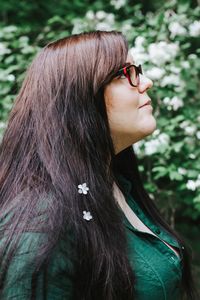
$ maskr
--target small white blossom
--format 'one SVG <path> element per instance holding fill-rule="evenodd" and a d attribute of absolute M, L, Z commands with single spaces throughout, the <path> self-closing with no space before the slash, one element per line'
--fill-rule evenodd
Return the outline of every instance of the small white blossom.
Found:
<path fill-rule="evenodd" d="M 175 96 L 171 99 L 170 104 L 172 107 L 174 111 L 178 110 L 179 108 L 183 106 L 183 102 L 182 99 L 181 99 L 176 96 Z"/>
<path fill-rule="evenodd" d="M 165 97 L 163 100 L 163 103 L 168 106 L 169 111 L 170 110 L 173 109 L 174 111 L 179 110 L 177 109 L 183 106 L 183 102 L 182 99 L 181 99 L 176 96 L 174 96 L 171 100 L 169 97 Z"/>
<path fill-rule="evenodd" d="M 194 126 L 190 125 L 192 126 L 188 126 L 184 128 L 186 134 L 191 135 L 191 136 L 194 135 L 195 131 L 196 131 L 196 127 L 193 125 Z"/>
<path fill-rule="evenodd" d="M 188 55 L 188 58 L 194 60 L 196 60 L 198 58 L 196 54 L 192 53 Z"/>
<path fill-rule="evenodd" d="M 135 42 L 135 46 L 138 48 L 139 47 L 144 49 L 144 45 L 143 45 L 145 41 L 145 38 L 142 36 L 138 36 L 137 38 L 136 36 Z"/>
<path fill-rule="evenodd" d="M 196 182 L 192 180 L 188 180 L 188 182 L 186 184 L 187 189 L 194 191 L 196 190 Z"/>
<path fill-rule="evenodd" d="M 156 131 L 155 129 L 152 135 L 153 137 L 157 137 L 160 133 L 160 129 L 156 129 Z"/>
<path fill-rule="evenodd" d="M 13 74 L 9 74 L 7 77 L 7 80 L 12 82 L 13 81 L 15 80 L 15 76 Z"/>
<path fill-rule="evenodd" d="M 5 44 L 1 43 L 0 44 L 0 55 L 3 55 L 11 53 L 11 50 L 7 48 Z"/>
<path fill-rule="evenodd" d="M 162 42 L 154 43 L 150 44 L 148 48 L 148 52 L 150 57 L 150 59 L 154 64 L 159 65 L 163 65 L 167 62 L 172 60 L 177 54 L 179 50 L 179 48 L 178 44 L 174 43 L 168 43 L 164 41 L 160 41 Z"/>
<path fill-rule="evenodd" d="M 88 211 L 83 211 L 83 219 L 87 220 L 88 221 L 89 221 L 93 218 L 90 212 Z"/>
<path fill-rule="evenodd" d="M 141 147 L 143 146 L 144 142 L 145 141 L 141 140 L 133 144 L 133 148 L 136 154 L 139 155 L 141 154 Z"/>
<path fill-rule="evenodd" d="M 200 141 L 200 131 L 197 131 L 196 133 L 197 139 L 199 139 Z"/>
<path fill-rule="evenodd" d="M 115 10 L 116 8 L 117 10 L 126 5 L 126 0 L 111 0 L 110 3 L 110 4 L 114 6 Z"/>
<path fill-rule="evenodd" d="M 186 27 L 184 27 L 177 22 L 176 21 L 171 23 L 170 24 L 168 28 L 171 33 L 171 38 L 175 38 L 173 37 L 178 36 L 185 35 L 187 32 L 188 31 L 184 28 Z"/>
<path fill-rule="evenodd" d="M 185 85 L 185 83 L 181 80 L 179 76 L 174 74 L 169 74 L 171 75 L 164 76 L 162 80 L 161 81 L 160 85 L 163 87 L 170 85 L 179 86 L 184 87 Z"/>
<path fill-rule="evenodd" d="M 186 120 L 180 123 L 180 128 L 184 129 L 191 124 L 190 123 L 188 120 Z"/>
<path fill-rule="evenodd" d="M 186 69 L 189 69 L 190 67 L 190 65 L 188 61 L 182 61 L 181 64 L 182 67 Z"/>
<path fill-rule="evenodd" d="M 113 13 L 109 13 L 108 15 L 107 13 L 106 20 L 107 22 L 111 24 L 113 24 L 115 21 L 115 17 Z"/>
<path fill-rule="evenodd" d="M 155 154 L 153 153 L 159 152 L 160 148 L 160 147 L 165 148 L 165 147 L 167 148 L 169 144 L 170 139 L 168 135 L 165 133 L 161 133 L 156 139 L 152 139 L 152 140 L 146 142 L 145 145 L 145 153 L 148 155 Z"/>
<path fill-rule="evenodd" d="M 157 67 L 153 67 L 152 69 L 146 71 L 146 75 L 151 79 L 154 80 L 158 80 L 162 78 L 165 73 L 165 70 Z"/>
<path fill-rule="evenodd" d="M 110 31 L 112 28 L 112 26 L 109 26 L 111 25 L 106 22 L 99 22 L 96 26 L 96 30 L 106 31 Z"/>
<path fill-rule="evenodd" d="M 95 18 L 95 15 L 93 11 L 89 10 L 88 12 L 87 10 L 86 17 L 87 19 L 92 20 Z"/>
<path fill-rule="evenodd" d="M 15 32 L 17 31 L 17 27 L 14 25 L 9 25 L 11 26 L 7 26 L 3 28 L 4 33 L 8 33 Z"/>
<path fill-rule="evenodd" d="M 189 155 L 190 160 L 191 159 L 195 159 L 197 157 L 192 153 L 190 154 Z"/>
<path fill-rule="evenodd" d="M 181 69 L 172 65 L 171 67 L 170 65 L 170 70 L 172 73 L 179 74 L 181 70 Z"/>
<path fill-rule="evenodd" d="M 196 186 L 197 188 L 200 187 L 200 180 L 199 178 L 196 182 Z"/>
<path fill-rule="evenodd" d="M 187 172 L 188 171 L 184 168 L 179 167 L 178 169 L 178 173 L 182 175 L 185 175 Z"/>
<path fill-rule="evenodd" d="M 78 187 L 78 193 L 83 194 L 87 194 L 89 189 L 90 188 L 88 188 L 86 183 L 82 183 L 84 184 L 79 184 Z"/>
<path fill-rule="evenodd" d="M 96 14 L 97 19 L 102 20 L 107 16 L 107 13 L 104 11 L 97 11 Z"/>
<path fill-rule="evenodd" d="M 135 39 L 134 46 L 135 47 L 130 48 L 129 52 L 132 56 L 136 64 L 143 64 L 148 61 L 149 61 L 149 56 L 147 52 L 144 47 L 145 38 L 143 36 L 139 36 Z"/>
<path fill-rule="evenodd" d="M 147 141 L 145 144 L 145 151 L 146 155 L 150 155 L 156 153 L 158 149 L 159 145 L 159 144 L 158 140 L 150 140 L 152 141 Z"/>
<path fill-rule="evenodd" d="M 140 48 L 134 47 L 133 47 L 129 50 L 130 56 L 131 54 L 136 64 L 144 64 L 144 63 L 149 61 L 149 57 L 148 54 L 140 50 Z"/>
<path fill-rule="evenodd" d="M 4 122 L 0 122 L 0 129 L 5 129 L 6 127 L 6 123 Z"/>
<path fill-rule="evenodd" d="M 195 37 L 196 37 L 200 36 L 200 21 L 196 21 L 198 20 L 195 21 L 191 24 L 189 26 L 189 30 L 190 36 Z"/>
<path fill-rule="evenodd" d="M 163 100 L 163 102 L 165 105 L 169 105 L 170 103 L 170 98 L 169 97 L 165 97 Z"/>

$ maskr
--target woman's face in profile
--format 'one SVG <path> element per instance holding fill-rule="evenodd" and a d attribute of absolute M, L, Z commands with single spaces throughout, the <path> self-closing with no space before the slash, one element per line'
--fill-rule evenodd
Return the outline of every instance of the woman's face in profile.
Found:
<path fill-rule="evenodd" d="M 149 96 L 147 94 L 147 89 L 151 88 L 153 84 L 152 81 L 143 75 L 140 74 L 140 84 L 136 87 L 131 86 L 128 80 L 124 75 L 116 77 L 105 87 L 104 94 L 107 111 L 111 133 L 115 149 L 116 154 L 124 149 L 140 140 L 149 135 L 153 133 L 156 128 L 156 121 L 152 113 L 153 109 L 151 105 L 147 105 L 140 107 L 150 100 Z M 128 54 L 126 63 L 134 64 L 132 56 Z"/>

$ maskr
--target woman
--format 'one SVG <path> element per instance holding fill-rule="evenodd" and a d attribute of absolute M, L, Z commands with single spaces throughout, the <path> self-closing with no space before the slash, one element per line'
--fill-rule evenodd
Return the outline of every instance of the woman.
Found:
<path fill-rule="evenodd" d="M 138 299 L 145 300 L 180 299 L 180 295 L 185 294 L 188 299 L 195 299 L 192 283 L 187 251 L 182 240 L 163 219 L 145 190 L 138 171 L 137 160 L 131 145 L 154 132 L 156 125 L 147 91 L 152 85 L 152 81 L 143 76 L 141 66 L 137 68 L 128 53 L 127 41 L 120 32 L 104 32 L 97 31 L 72 36 L 50 43 L 37 56 L 30 67 L 13 107 L 0 149 L 0 190 L 1 248 L 0 299 L 35 299 L 62 300 L 75 299 L 100 300 Z"/>

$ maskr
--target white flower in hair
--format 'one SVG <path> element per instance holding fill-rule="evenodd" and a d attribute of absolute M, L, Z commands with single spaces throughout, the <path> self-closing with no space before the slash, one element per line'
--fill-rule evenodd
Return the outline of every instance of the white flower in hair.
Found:
<path fill-rule="evenodd" d="M 89 211 L 85 212 L 87 211 L 83 211 L 83 219 L 87 220 L 88 221 L 89 221 L 93 218 L 90 212 Z"/>
<path fill-rule="evenodd" d="M 88 188 L 86 183 L 82 183 L 84 184 L 79 184 L 78 187 L 78 193 L 83 194 L 87 194 L 89 189 L 90 188 Z"/>

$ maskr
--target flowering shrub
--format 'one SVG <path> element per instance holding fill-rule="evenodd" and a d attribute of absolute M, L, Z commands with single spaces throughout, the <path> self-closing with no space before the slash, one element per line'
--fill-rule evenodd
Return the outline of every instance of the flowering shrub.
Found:
<path fill-rule="evenodd" d="M 94 6 L 89 7 L 84 17 L 77 17 L 72 19 L 55 16 L 51 18 L 40 32 L 34 41 L 30 42 L 29 33 L 24 34 L 21 29 L 15 26 L 6 26 L 0 28 L 1 41 L 0 46 L 0 133 L 2 134 L 6 124 L 6 119 L 12 105 L 13 100 L 23 78 L 25 69 L 39 48 L 49 41 L 74 33 L 90 30 L 117 30 L 122 31 L 129 41 L 130 51 L 136 62 L 143 64 L 144 73 L 154 81 L 154 86 L 149 92 L 154 108 L 154 114 L 157 120 L 157 128 L 152 135 L 134 145 L 140 164 L 140 168 L 146 186 L 152 198 L 160 205 L 161 209 L 173 226 L 177 215 L 195 220 L 200 217 L 200 100 L 200 92 L 199 79 L 200 69 L 199 46 L 200 34 L 199 7 L 191 8 L 189 2 L 179 3 L 175 1 L 168 1 L 157 11 L 144 14 L 140 4 L 131 5 L 128 0 L 111 0 L 110 3 L 96 1 Z"/>

